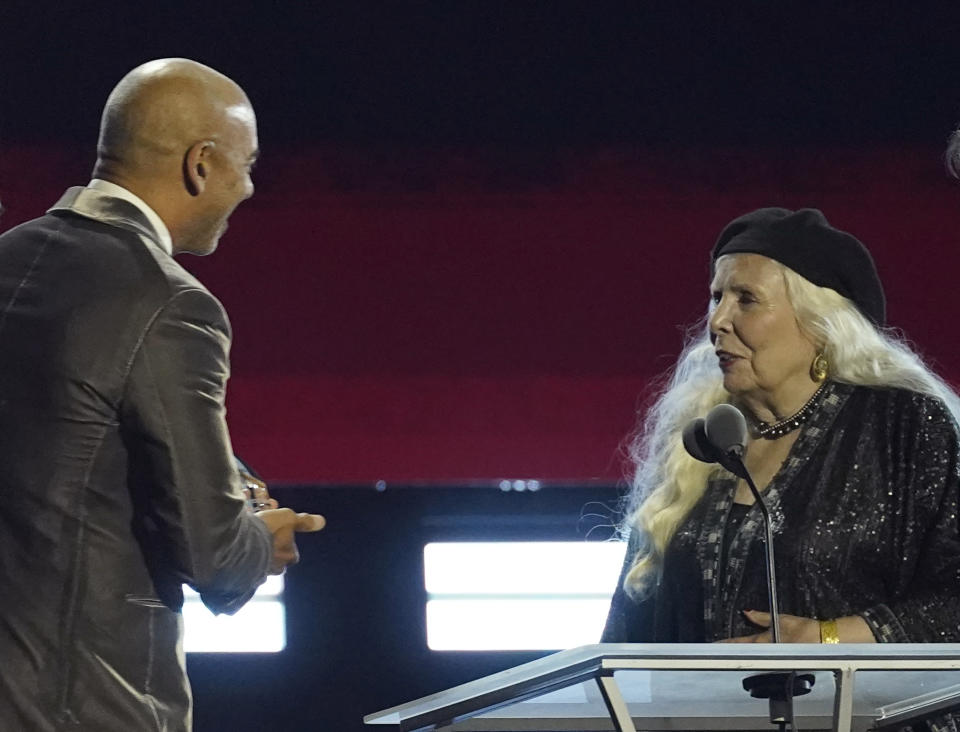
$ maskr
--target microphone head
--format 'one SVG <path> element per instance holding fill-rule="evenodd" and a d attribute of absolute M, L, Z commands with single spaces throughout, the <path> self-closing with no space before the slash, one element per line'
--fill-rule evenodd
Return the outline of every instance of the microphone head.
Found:
<path fill-rule="evenodd" d="M 724 403 L 716 406 L 709 412 L 705 420 L 704 430 L 707 441 L 724 455 L 729 455 L 732 450 L 739 458 L 743 455 L 747 440 L 747 426 L 745 418 L 739 410 L 732 405 Z"/>
<path fill-rule="evenodd" d="M 689 422 L 684 429 L 682 435 L 683 444 L 688 453 L 697 460 L 708 463 L 717 463 L 719 458 L 716 448 L 708 441 L 705 430 L 705 421 L 702 417 Z"/>

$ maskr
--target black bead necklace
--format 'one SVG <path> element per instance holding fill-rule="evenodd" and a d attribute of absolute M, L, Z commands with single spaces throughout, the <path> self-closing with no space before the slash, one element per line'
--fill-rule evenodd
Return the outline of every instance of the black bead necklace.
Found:
<path fill-rule="evenodd" d="M 809 420 L 814 411 L 825 388 L 827 382 L 823 382 L 806 403 L 794 414 L 772 424 L 758 421 L 754 426 L 754 432 L 759 437 L 772 440 L 783 436 L 797 429 Z"/>

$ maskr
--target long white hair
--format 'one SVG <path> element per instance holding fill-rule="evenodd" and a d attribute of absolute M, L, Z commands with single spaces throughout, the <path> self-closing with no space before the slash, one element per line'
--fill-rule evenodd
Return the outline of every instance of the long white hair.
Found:
<path fill-rule="evenodd" d="M 641 547 L 624 581 L 624 589 L 634 597 L 647 594 L 655 583 L 666 549 L 675 533 L 704 492 L 709 479 L 724 472 L 722 468 L 697 461 L 687 454 L 682 444 L 682 430 L 689 421 L 707 413 L 714 406 L 731 399 L 723 384 L 707 325 L 713 306 L 705 318 L 688 333 L 687 342 L 658 397 L 653 402 L 628 444 L 628 455 L 634 468 L 627 505 L 626 530 L 639 533 Z M 799 325 L 828 360 L 831 380 L 859 385 L 898 387 L 934 396 L 944 403 L 956 421 L 960 421 L 960 398 L 940 377 L 933 373 L 897 330 L 876 328 L 851 301 L 831 289 L 817 286 L 780 263 L 788 297 Z"/>

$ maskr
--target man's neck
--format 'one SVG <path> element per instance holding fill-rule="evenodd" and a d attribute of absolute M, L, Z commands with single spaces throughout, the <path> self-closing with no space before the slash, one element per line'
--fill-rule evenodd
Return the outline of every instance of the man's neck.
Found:
<path fill-rule="evenodd" d="M 125 187 L 115 182 L 99 178 L 93 178 L 87 187 L 118 198 L 125 200 L 135 206 L 143 213 L 156 233 L 158 242 L 167 254 L 173 255 L 172 239 L 169 230 L 159 215 L 139 196 Z"/>

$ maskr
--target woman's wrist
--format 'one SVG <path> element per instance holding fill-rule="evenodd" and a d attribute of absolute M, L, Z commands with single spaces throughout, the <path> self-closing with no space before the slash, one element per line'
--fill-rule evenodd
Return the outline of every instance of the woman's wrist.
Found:
<path fill-rule="evenodd" d="M 821 644 L 835 644 L 839 643 L 838 628 L 838 624 L 837 620 L 831 619 L 829 620 L 822 620 L 818 621 L 819 625 L 820 641 Z"/>
<path fill-rule="evenodd" d="M 858 615 L 852 615 L 839 618 L 818 621 L 820 634 L 820 642 L 828 644 L 845 643 L 872 643 L 876 641 L 872 631 L 864 619 Z"/>

